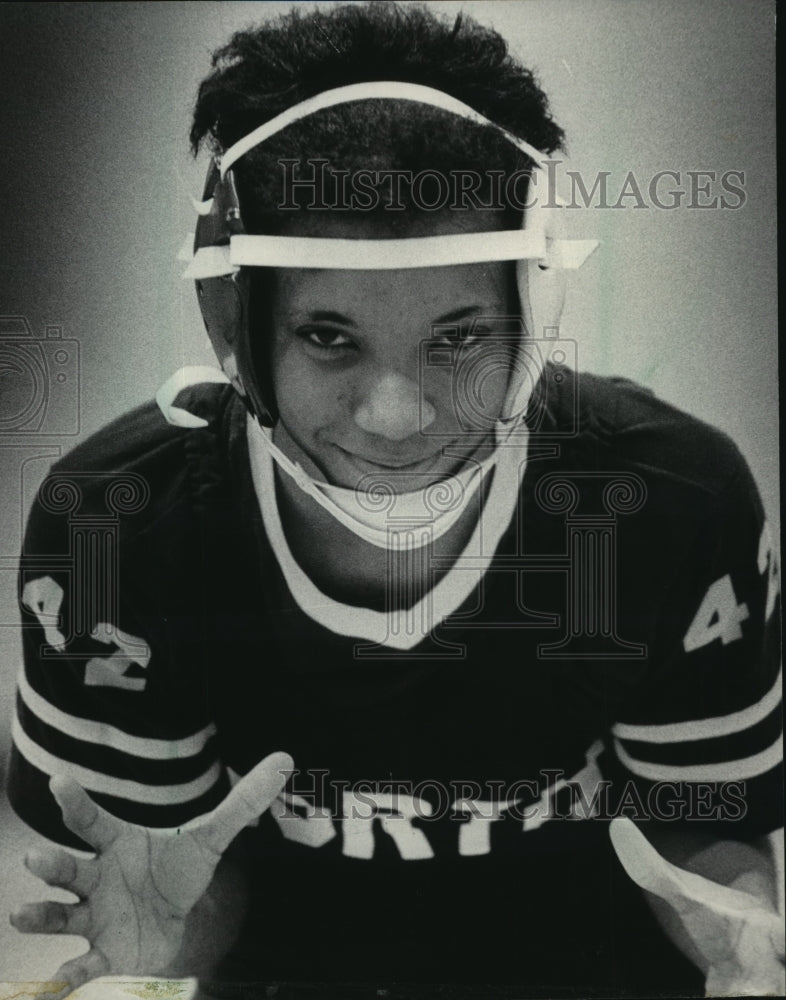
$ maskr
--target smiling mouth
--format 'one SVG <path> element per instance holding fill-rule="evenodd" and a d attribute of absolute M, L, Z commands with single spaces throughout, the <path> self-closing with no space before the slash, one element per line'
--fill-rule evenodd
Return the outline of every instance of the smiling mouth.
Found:
<path fill-rule="evenodd" d="M 369 459 L 359 455 L 351 453 L 336 445 L 337 450 L 347 459 L 352 462 L 361 466 L 365 466 L 390 472 L 401 472 L 421 469 L 425 466 L 430 466 L 440 456 L 436 455 L 432 455 L 421 458 L 412 462 L 402 463 L 384 462 L 374 459 Z"/>

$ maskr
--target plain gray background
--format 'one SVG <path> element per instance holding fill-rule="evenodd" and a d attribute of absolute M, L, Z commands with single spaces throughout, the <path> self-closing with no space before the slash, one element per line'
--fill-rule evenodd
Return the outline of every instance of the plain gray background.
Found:
<path fill-rule="evenodd" d="M 571 236 L 601 238 L 602 246 L 573 280 L 561 333 L 577 341 L 579 368 L 632 377 L 651 386 L 658 394 L 732 434 L 751 464 L 777 532 L 778 474 L 774 115 L 774 5 L 758 0 L 494 0 L 458 3 L 431 4 L 449 15 L 462 9 L 500 30 L 523 61 L 535 68 L 569 141 L 568 167 L 590 179 L 605 170 L 612 204 L 631 170 L 644 190 L 657 171 L 676 170 L 687 190 L 689 170 L 745 171 L 745 204 L 738 210 L 634 208 L 632 198 L 621 208 L 574 210 L 568 217 Z M 48 436 L 0 434 L 0 755 L 4 755 L 19 653 L 14 567 L 26 506 L 52 458 L 111 419 L 150 396 L 171 372 L 186 363 L 213 363 L 190 284 L 181 279 L 176 253 L 195 221 L 188 198 L 200 195 L 205 166 L 191 161 L 186 140 L 195 85 L 208 69 L 209 53 L 235 30 L 292 4 L 217 3 L 9 4 L 0 5 L 0 63 L 3 160 L 0 314 L 26 317 L 37 337 L 54 324 L 80 347 L 79 437 L 50 425 Z M 74 939 L 53 943 L 17 935 L 0 915 L 0 981 L 40 978 L 81 947 Z M 23 830 L 3 809 L 0 854 L 7 890 L 3 911 L 42 891 L 17 870 Z M 73 406 L 53 389 L 52 406 Z"/>

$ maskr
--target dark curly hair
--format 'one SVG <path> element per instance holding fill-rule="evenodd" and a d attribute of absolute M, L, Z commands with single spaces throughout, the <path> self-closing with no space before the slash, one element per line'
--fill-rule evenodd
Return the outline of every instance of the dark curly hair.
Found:
<path fill-rule="evenodd" d="M 427 85 L 444 91 L 547 154 L 562 147 L 564 133 L 551 117 L 546 97 L 531 71 L 510 57 L 505 40 L 498 33 L 461 14 L 452 22 L 417 3 L 398 4 L 392 0 L 369 0 L 325 9 L 296 7 L 279 18 L 237 33 L 213 55 L 212 70 L 199 88 L 190 135 L 194 155 L 205 145 L 217 154 L 281 111 L 324 90 L 360 82 L 385 79 Z M 527 157 L 510 144 L 496 128 L 478 125 L 429 106 L 406 101 L 386 100 L 352 103 L 325 110 L 293 124 L 244 156 L 234 167 L 247 225 L 252 231 L 277 229 L 276 206 L 281 200 L 283 177 L 280 160 L 325 158 L 335 170 L 438 170 L 501 170 L 508 173 L 528 167 Z"/>

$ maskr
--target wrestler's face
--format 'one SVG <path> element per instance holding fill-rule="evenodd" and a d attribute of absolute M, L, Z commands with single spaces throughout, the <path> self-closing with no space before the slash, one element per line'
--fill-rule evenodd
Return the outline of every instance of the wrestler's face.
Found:
<path fill-rule="evenodd" d="M 280 416 L 275 433 L 276 443 L 311 473 L 335 485 L 352 488 L 368 473 L 383 474 L 396 493 L 420 488 L 456 470 L 478 447 L 484 433 L 490 442 L 494 419 L 500 416 L 509 381 L 509 368 L 496 342 L 495 363 L 488 364 L 488 327 L 476 322 L 478 318 L 495 318 L 493 334 L 500 333 L 500 318 L 520 313 L 511 263 L 497 262 L 396 270 L 277 269 L 273 282 L 272 309 L 274 389 Z M 378 224 L 321 219 L 318 232 L 308 230 L 308 235 L 380 238 Z M 412 235 L 435 235 L 468 230 L 468 226 L 445 218 Z M 471 229 L 499 229 L 499 220 L 479 211 Z M 436 357 L 453 359 L 453 364 L 428 363 L 428 346 L 446 346 Z"/>

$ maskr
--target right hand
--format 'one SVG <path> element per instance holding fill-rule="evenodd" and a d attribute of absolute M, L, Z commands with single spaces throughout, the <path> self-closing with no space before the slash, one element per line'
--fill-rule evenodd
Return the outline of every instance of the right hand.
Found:
<path fill-rule="evenodd" d="M 782 916 L 762 899 L 732 886 L 722 884 L 690 870 L 676 866 L 663 857 L 628 817 L 617 817 L 611 821 L 610 836 L 617 855 L 628 875 L 645 891 L 663 902 L 677 918 L 678 924 L 668 937 L 704 972 L 706 996 L 784 996 L 784 926 Z"/>
<path fill-rule="evenodd" d="M 97 857 L 86 861 L 60 849 L 31 852 L 25 860 L 30 871 L 48 884 L 70 890 L 80 898 L 76 905 L 51 902 L 27 904 L 10 917 L 13 925 L 21 932 L 83 935 L 91 946 L 86 953 L 62 965 L 52 978 L 51 1000 L 61 1000 L 83 983 L 104 975 L 165 975 L 183 944 L 186 917 L 208 888 L 221 856 L 240 831 L 267 810 L 283 787 L 294 765 L 289 755 L 279 752 L 269 755 L 240 780 L 215 810 L 179 828 L 153 829 L 122 821 L 99 806 L 70 778 L 53 777 L 49 785 L 61 809 L 66 826 L 95 849 Z"/>

